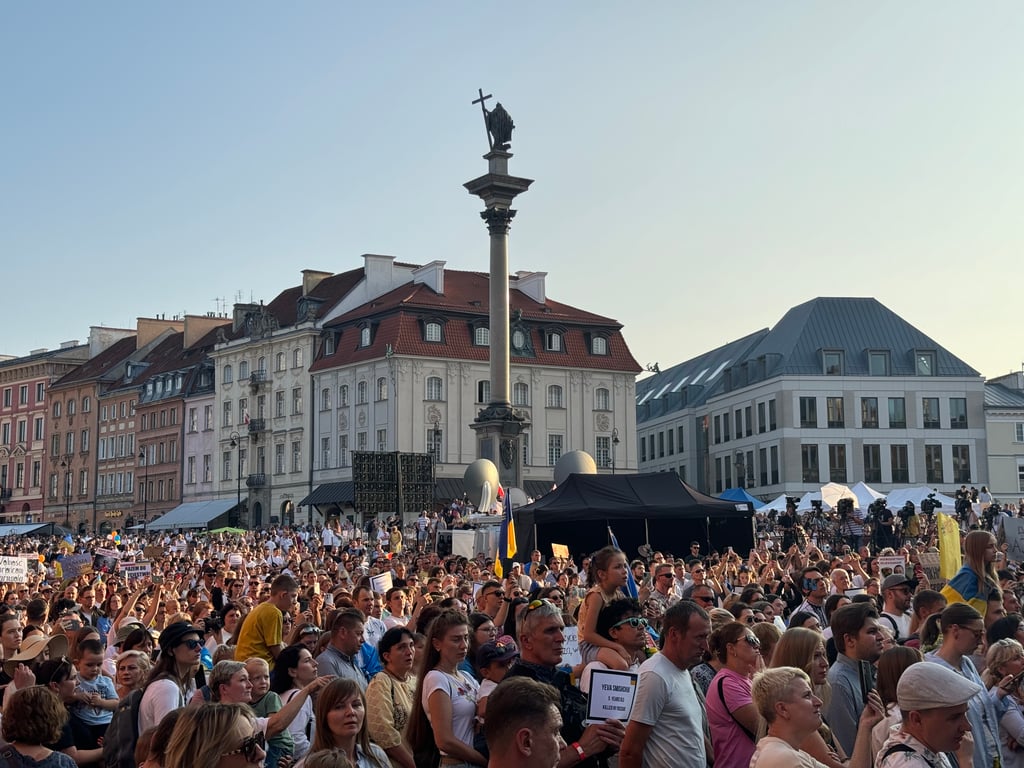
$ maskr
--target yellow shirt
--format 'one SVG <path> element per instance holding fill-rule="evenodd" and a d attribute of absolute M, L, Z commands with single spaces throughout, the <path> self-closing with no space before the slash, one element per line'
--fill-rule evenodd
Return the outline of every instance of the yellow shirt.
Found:
<path fill-rule="evenodd" d="M 235 660 L 243 662 L 254 657 L 264 659 L 273 670 L 274 660 L 269 647 L 282 644 L 283 617 L 281 611 L 268 600 L 254 608 L 245 619 L 240 633 L 235 653 Z"/>

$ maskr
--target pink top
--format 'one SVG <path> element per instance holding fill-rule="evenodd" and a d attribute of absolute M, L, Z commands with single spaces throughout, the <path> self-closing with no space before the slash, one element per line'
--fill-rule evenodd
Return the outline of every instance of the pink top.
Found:
<path fill-rule="evenodd" d="M 713 678 L 706 694 L 707 712 L 715 758 L 715 768 L 748 768 L 755 749 L 753 741 L 729 713 L 752 702 L 752 683 L 750 679 L 727 668 L 722 668 Z M 722 695 L 719 694 L 720 683 Z"/>

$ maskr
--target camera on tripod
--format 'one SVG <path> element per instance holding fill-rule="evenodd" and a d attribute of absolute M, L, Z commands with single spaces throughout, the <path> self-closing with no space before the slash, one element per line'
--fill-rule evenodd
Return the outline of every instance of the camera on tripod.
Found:
<path fill-rule="evenodd" d="M 838 500 L 836 508 L 837 512 L 842 519 L 853 515 L 854 509 L 854 504 L 853 500 L 847 497 L 845 497 Z"/>
<path fill-rule="evenodd" d="M 887 499 L 883 497 L 875 500 L 869 505 L 865 522 L 868 524 L 874 524 L 876 521 L 879 515 L 887 509 Z"/>
<path fill-rule="evenodd" d="M 937 500 L 933 491 L 924 499 L 920 502 L 922 513 L 928 516 L 931 516 L 936 508 L 940 508 L 943 506 L 941 501 Z"/>

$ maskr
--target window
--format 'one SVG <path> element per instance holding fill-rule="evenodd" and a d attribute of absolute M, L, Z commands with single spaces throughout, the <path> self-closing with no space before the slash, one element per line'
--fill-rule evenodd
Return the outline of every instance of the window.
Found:
<path fill-rule="evenodd" d="M 233 457 L 231 451 L 224 451 L 222 455 L 222 480 L 227 481 L 232 480 L 232 471 Z"/>
<path fill-rule="evenodd" d="M 559 434 L 548 434 L 548 466 L 554 466 L 561 457 L 563 448 L 563 435 Z"/>
<path fill-rule="evenodd" d="M 752 410 L 751 406 L 747 406 L 744 408 L 745 430 L 745 436 L 748 437 L 752 436 L 753 432 Z"/>
<path fill-rule="evenodd" d="M 428 342 L 442 342 L 442 333 L 441 324 L 437 322 L 426 322 L 424 328 L 424 339 Z"/>
<path fill-rule="evenodd" d="M 387 429 L 376 429 L 376 441 L 377 451 L 382 452 L 387 451 Z"/>
<path fill-rule="evenodd" d="M 357 433 L 357 442 L 356 451 L 363 451 L 367 450 L 367 433 L 364 431 L 360 431 L 362 432 Z"/>
<path fill-rule="evenodd" d="M 595 410 L 602 410 L 606 411 L 610 410 L 610 391 L 606 388 L 597 388 L 595 391 Z"/>
<path fill-rule="evenodd" d="M 91 413 L 91 397 L 85 396 L 82 400 L 82 413 Z"/>
<path fill-rule="evenodd" d="M 878 428 L 878 401 L 877 397 L 861 397 L 861 426 L 864 428 Z"/>
<path fill-rule="evenodd" d="M 0 445 L 6 446 L 10 444 L 11 432 L 11 424 L 8 422 L 4 422 L 0 427 Z M 55 456 L 59 451 L 59 436 L 54 436 L 58 438 L 58 449 L 50 452 Z"/>
<path fill-rule="evenodd" d="M 44 439 L 44 420 L 42 416 L 34 418 L 34 432 L 33 439 L 37 441 Z"/>
<path fill-rule="evenodd" d="M 721 415 L 715 415 L 713 421 L 713 425 L 714 443 L 717 444 L 721 443 Z"/>
<path fill-rule="evenodd" d="M 735 435 L 737 439 L 741 439 L 743 431 L 742 416 L 742 411 L 738 409 L 734 412 L 734 417 Z"/>
<path fill-rule="evenodd" d="M 339 388 L 339 392 L 338 396 L 339 402 L 339 407 L 345 408 L 349 406 L 349 389 L 348 385 L 341 385 Z"/>
<path fill-rule="evenodd" d="M 844 397 L 826 397 L 827 417 L 827 424 L 829 428 L 842 428 L 845 426 L 844 405 Z"/>
<path fill-rule="evenodd" d="M 1022 464 L 1018 464 L 1018 491 L 1024 493 L 1024 463 L 1020 463 Z M 55 484 L 54 482 L 52 491 L 50 496 L 55 496 Z M 50 480 L 56 480 L 52 475 Z"/>
<path fill-rule="evenodd" d="M 928 397 L 922 399 L 922 405 L 923 427 L 926 429 L 936 429 L 940 428 L 939 398 Z"/>
<path fill-rule="evenodd" d="M 840 351 L 825 351 L 822 353 L 823 359 L 823 364 L 824 374 L 830 376 L 839 376 L 843 375 L 843 353 Z"/>
<path fill-rule="evenodd" d="M 848 475 L 847 471 L 846 448 L 845 444 L 831 444 L 828 446 L 829 454 L 829 474 L 831 482 L 840 483 L 846 483 Z"/>
<path fill-rule="evenodd" d="M 490 382 L 487 380 L 481 380 L 477 382 L 477 403 L 485 404 L 490 402 Z"/>
<path fill-rule="evenodd" d="M 275 445 L 275 473 L 279 475 L 285 473 L 285 445 L 281 443 Z"/>
<path fill-rule="evenodd" d="M 56 473 L 51 473 L 49 476 L 49 498 L 53 499 L 57 498 L 58 486 L 58 477 Z"/>
<path fill-rule="evenodd" d="M 906 421 L 905 398 L 901 397 L 890 397 L 888 401 L 889 428 L 906 428 Z"/>
<path fill-rule="evenodd" d="M 293 441 L 291 444 L 291 472 L 297 473 L 302 471 L 302 464 L 301 441 Z"/>
<path fill-rule="evenodd" d="M 227 384 L 233 382 L 233 367 L 229 364 L 224 366 L 222 374 L 222 383 Z"/>
<path fill-rule="evenodd" d="M 366 404 L 368 397 L 368 387 L 366 381 L 359 381 L 357 384 L 357 389 L 356 404 Z"/>
<path fill-rule="evenodd" d="M 426 434 L 426 442 L 425 442 L 427 453 L 432 456 L 435 463 L 440 463 L 442 460 L 442 449 L 443 431 L 439 426 L 436 430 L 432 427 L 427 429 Z"/>
<path fill-rule="evenodd" d="M 640 462 L 647 462 L 647 454 L 646 439 L 641 436 L 640 439 Z"/>
<path fill-rule="evenodd" d="M 864 476 L 865 482 L 882 482 L 881 468 L 880 445 L 876 444 L 863 444 L 863 450 Z"/>
<path fill-rule="evenodd" d="M 303 368 L 304 359 L 303 348 L 298 348 L 293 351 L 292 358 L 293 356 L 292 367 L 295 368 Z"/>
<path fill-rule="evenodd" d="M 971 483 L 970 449 L 969 445 L 952 445 L 952 457 L 953 483 Z"/>
<path fill-rule="evenodd" d="M 25 473 L 25 466 L 23 462 L 17 462 L 15 470 L 15 487 L 20 489 L 24 487 Z"/>
<path fill-rule="evenodd" d="M 591 353 L 594 355 L 599 355 L 604 356 L 608 354 L 608 340 L 602 336 L 594 336 L 591 341 Z"/>
<path fill-rule="evenodd" d="M 256 371 L 255 372 L 261 376 L 265 376 L 267 368 L 266 367 L 266 358 L 261 356 L 257 361 Z"/>
<path fill-rule="evenodd" d="M 657 436 L 658 452 L 658 458 L 664 458 L 665 454 L 665 447 L 664 432 L 658 432 Z"/>
<path fill-rule="evenodd" d="M 722 475 L 725 489 L 728 489 L 732 487 L 732 457 L 727 455 L 723 460 L 723 473 Z"/>
<path fill-rule="evenodd" d="M 232 426 L 233 408 L 233 403 L 230 401 L 224 401 L 222 404 L 222 426 Z"/>
<path fill-rule="evenodd" d="M 674 438 L 675 432 L 671 427 L 667 431 L 667 452 L 669 456 L 674 455 L 675 451 L 675 444 Z"/>
<path fill-rule="evenodd" d="M 248 398 L 240 398 L 238 402 L 238 416 L 240 424 L 248 424 L 250 420 L 250 415 L 248 411 Z M 264 414 L 260 413 L 258 417 L 262 418 Z"/>
<path fill-rule="evenodd" d="M 1015 425 L 1015 442 L 1021 443 L 1024 442 L 1024 422 L 1017 422 Z"/>
<path fill-rule="evenodd" d="M 869 375 L 874 376 L 885 376 L 889 375 L 890 369 L 890 357 L 888 351 L 870 351 L 868 355 Z"/>
<path fill-rule="evenodd" d="M 275 417 L 283 417 L 285 414 L 285 394 L 282 389 L 275 392 Z"/>
<path fill-rule="evenodd" d="M 204 430 L 208 431 L 214 429 L 214 425 L 213 404 L 204 405 Z M 176 413 L 176 408 L 172 413 L 172 414 Z M 173 418 L 172 423 L 175 421 Z"/>
<path fill-rule="evenodd" d="M 51 439 L 50 454 L 53 458 L 59 456 L 60 452 L 60 434 L 52 434 Z M 5 445 L 9 443 L 10 439 L 10 424 L 4 424 L 2 430 L 3 444 Z"/>
<path fill-rule="evenodd" d="M 816 402 L 816 398 L 812 397 L 800 397 L 799 402 L 800 424 L 800 428 L 817 428 Z"/>
<path fill-rule="evenodd" d="M 335 337 L 333 333 L 329 333 L 324 339 L 323 350 L 323 357 L 329 357 L 335 353 Z"/>
<path fill-rule="evenodd" d="M 925 458 L 926 482 L 930 484 L 939 484 L 943 482 L 942 449 L 942 445 L 925 445 Z"/>
<path fill-rule="evenodd" d="M 210 454 L 203 455 L 203 482 L 209 483 L 213 481 L 212 472 L 212 458 Z"/>
<path fill-rule="evenodd" d="M 88 494 L 89 476 L 88 470 L 82 469 L 79 473 L 79 494 L 84 495 Z"/>
<path fill-rule="evenodd" d="M 66 435 L 66 448 L 65 453 L 71 455 L 74 451 L 75 437 L 73 432 L 69 431 Z M 20 428 L 22 423 L 19 423 L 19 442 L 23 442 Z"/>
<path fill-rule="evenodd" d="M 190 407 L 189 412 L 188 430 L 190 433 L 194 433 L 198 431 L 198 419 L 197 408 L 193 407 Z"/>
<path fill-rule="evenodd" d="M 338 452 L 339 466 L 343 467 L 348 466 L 348 434 L 344 434 L 339 436 L 338 441 Z"/>
<path fill-rule="evenodd" d="M 550 385 L 547 390 L 547 408 L 563 408 L 563 388 L 559 385 Z"/>
<path fill-rule="evenodd" d="M 426 399 L 432 401 L 439 401 L 443 400 L 443 381 L 441 377 L 431 376 L 426 379 Z"/>
<path fill-rule="evenodd" d="M 325 411 L 331 409 L 331 392 L 330 388 L 323 388 L 320 393 L 320 410 Z"/>
<path fill-rule="evenodd" d="M 908 449 L 906 445 L 892 445 L 890 448 L 890 455 L 893 483 L 909 483 L 909 470 Z"/>
<path fill-rule="evenodd" d="M 56 419 L 60 417 L 62 412 L 62 407 L 61 409 L 62 404 L 59 402 L 55 402 L 53 406 L 53 415 Z M 4 392 L 8 392 L 11 390 L 7 390 Z"/>
<path fill-rule="evenodd" d="M 331 467 L 331 437 L 321 437 L 320 454 L 320 469 L 326 469 Z"/>
<path fill-rule="evenodd" d="M 88 453 L 90 449 L 90 429 L 82 429 L 80 435 L 80 440 L 81 442 L 80 449 L 82 453 Z"/>
<path fill-rule="evenodd" d="M 522 460 L 523 466 L 528 466 L 530 463 L 530 449 L 529 432 L 523 432 L 520 437 L 522 449 Z"/>
<path fill-rule="evenodd" d="M 28 385 L 21 385 L 19 388 L 19 405 L 28 405 L 28 395 L 29 389 Z"/>
<path fill-rule="evenodd" d="M 516 406 L 530 406 L 530 386 L 524 382 L 517 382 L 513 384 L 512 393 L 512 404 Z"/>
<path fill-rule="evenodd" d="M 769 421 L 769 431 L 773 431 L 777 428 L 776 407 L 776 399 L 772 399 L 768 401 Z"/>
<path fill-rule="evenodd" d="M 723 438 L 723 442 L 729 442 L 731 438 L 730 433 L 730 418 L 728 413 L 722 415 Z"/>
<path fill-rule="evenodd" d="M 597 436 L 595 439 L 595 454 L 594 456 L 597 467 L 602 468 L 606 468 L 611 466 L 611 439 L 607 436 Z"/>
<path fill-rule="evenodd" d="M 950 428 L 959 429 L 966 429 L 968 426 L 966 398 L 949 398 L 950 422 Z"/>
<path fill-rule="evenodd" d="M 720 457 L 715 457 L 715 492 L 718 493 L 722 492 L 723 488 L 722 479 L 722 461 Z"/>
<path fill-rule="evenodd" d="M 13 389 L 8 387 L 3 390 L 3 408 L 11 408 L 13 403 L 12 399 L 13 397 Z"/>
<path fill-rule="evenodd" d="M 763 402 L 758 402 L 757 408 L 758 434 L 765 433 L 767 428 L 766 419 L 766 404 Z M 762 483 L 763 486 L 766 483 Z"/>
<path fill-rule="evenodd" d="M 365 327 L 360 330 L 360 347 L 366 347 L 370 346 L 371 342 L 371 331 L 369 327 Z"/>
<path fill-rule="evenodd" d="M 242 380 L 249 378 L 249 362 L 244 360 L 239 363 L 239 379 Z"/>
<path fill-rule="evenodd" d="M 813 445 L 805 444 L 801 446 L 802 482 L 815 483 L 820 482 L 818 455 L 818 445 Z"/>
<path fill-rule="evenodd" d="M 558 352 L 562 351 L 563 345 L 562 335 L 558 332 L 550 331 L 545 334 L 545 349 L 548 351 Z"/>
<path fill-rule="evenodd" d="M 301 387 L 292 388 L 291 409 L 292 415 L 297 415 L 303 413 L 303 391 Z"/>
<path fill-rule="evenodd" d="M 915 373 L 919 376 L 935 376 L 935 352 L 918 350 L 915 354 Z"/>
<path fill-rule="evenodd" d="M 286 369 L 285 352 L 278 352 L 275 356 L 275 371 L 283 371 Z"/>
<path fill-rule="evenodd" d="M 196 471 L 195 456 L 188 456 L 186 463 L 186 484 L 196 484 Z"/>
<path fill-rule="evenodd" d="M 684 452 L 684 429 L 681 425 L 677 429 L 677 446 L 679 454 Z"/>
<path fill-rule="evenodd" d="M 376 381 L 376 401 L 386 401 L 388 398 L 388 386 L 386 377 L 379 377 Z"/>
<path fill-rule="evenodd" d="M 764 486 L 768 485 L 768 473 L 767 450 L 768 449 L 762 448 L 758 451 L 760 485 Z"/>
<path fill-rule="evenodd" d="M 480 326 L 475 328 L 473 333 L 474 345 L 479 346 L 489 346 L 489 327 Z"/>
<path fill-rule="evenodd" d="M 31 485 L 34 489 L 40 487 L 41 483 L 41 468 L 42 464 L 40 460 L 35 460 L 32 465 L 32 480 Z"/>

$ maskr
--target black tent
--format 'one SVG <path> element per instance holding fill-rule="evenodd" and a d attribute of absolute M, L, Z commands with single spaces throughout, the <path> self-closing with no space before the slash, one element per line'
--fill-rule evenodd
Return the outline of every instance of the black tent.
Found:
<path fill-rule="evenodd" d="M 594 551 L 609 543 L 608 526 L 612 529 L 621 548 L 632 558 L 639 546 L 648 542 L 654 550 L 670 551 L 678 557 L 688 554 L 689 541 L 700 541 L 705 555 L 710 548 L 722 551 L 730 545 L 738 552 L 746 552 L 754 546 L 753 510 L 749 503 L 720 500 L 704 494 L 682 482 L 674 472 L 628 475 L 599 475 L 573 474 L 559 487 L 532 504 L 519 508 L 515 514 L 517 548 L 523 560 L 534 547 L 549 555 L 551 543 L 566 544 L 573 555 Z"/>

